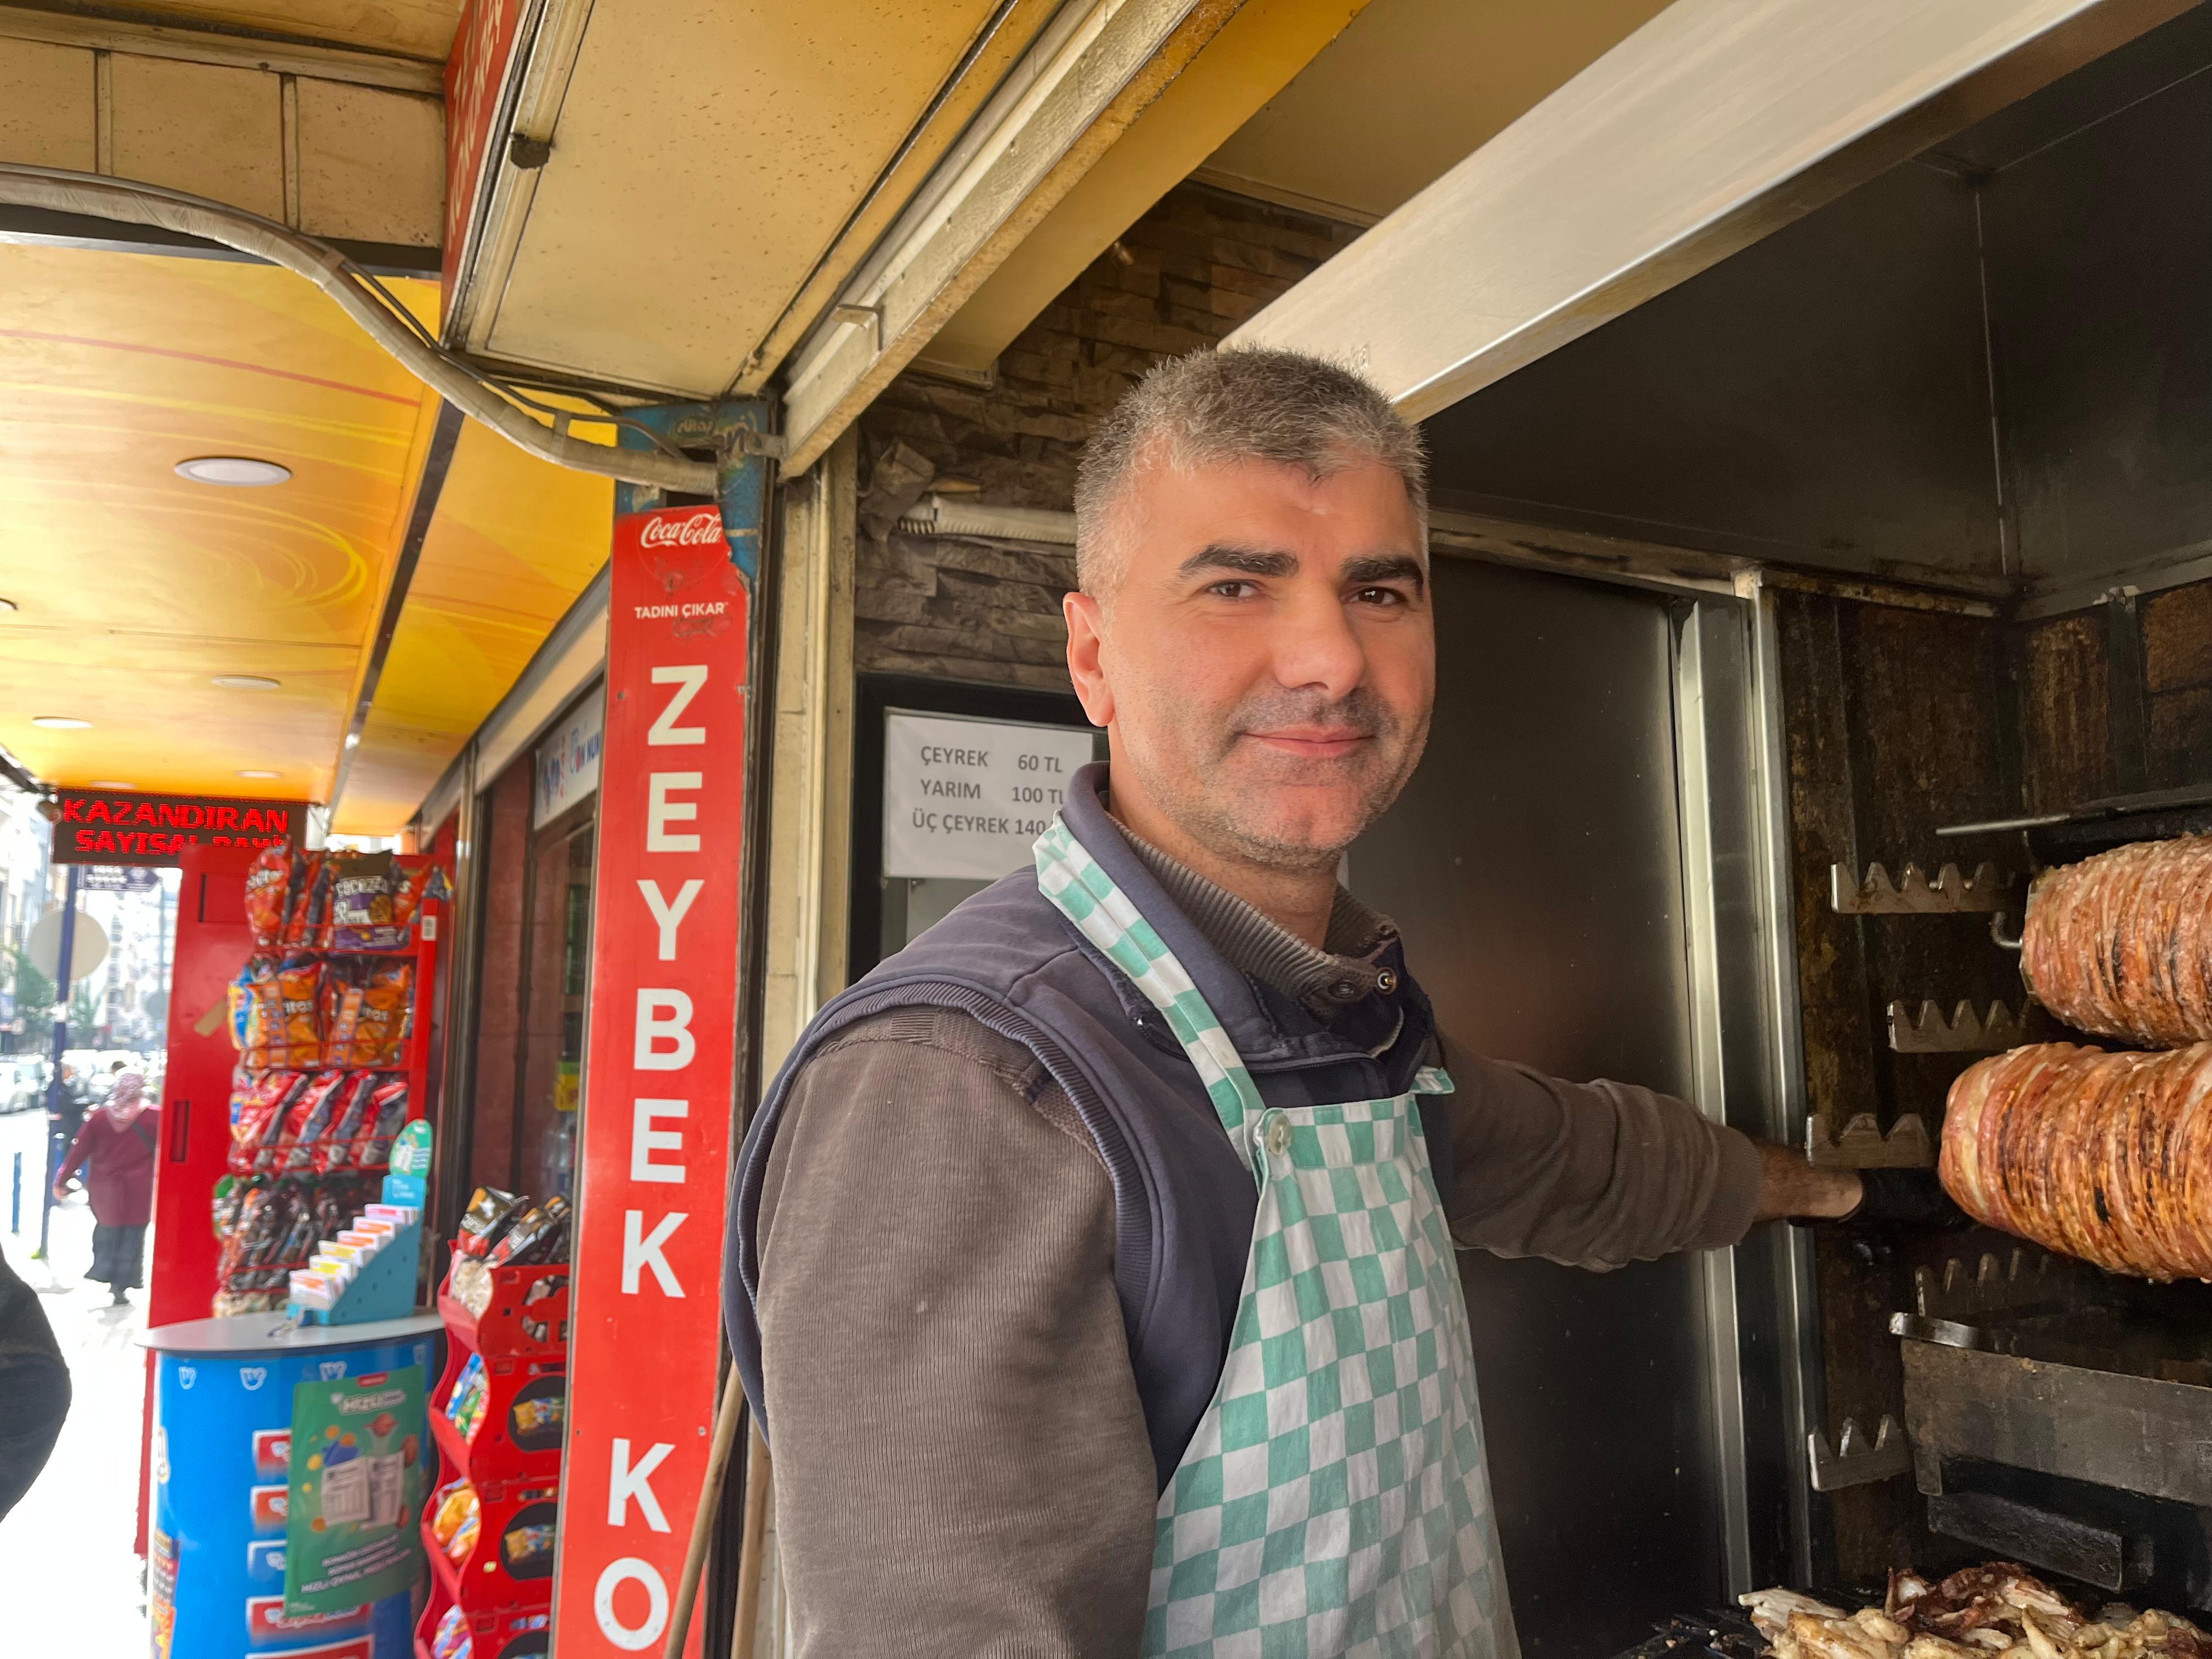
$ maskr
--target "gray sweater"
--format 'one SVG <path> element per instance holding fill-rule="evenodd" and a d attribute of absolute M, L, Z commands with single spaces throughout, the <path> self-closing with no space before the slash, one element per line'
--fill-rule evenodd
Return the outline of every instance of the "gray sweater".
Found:
<path fill-rule="evenodd" d="M 796 1079 L 762 1193 L 760 1316 L 767 1395 L 775 1400 L 775 1525 L 800 1656 L 1132 1656 L 1140 1644 L 1152 1544 L 1157 1478 L 1112 1276 L 1115 1211 L 1106 1172 L 1066 1098 L 1029 1051 L 955 1011 L 912 1007 L 876 1015 L 825 1043 Z M 1751 1141 L 1670 1097 L 1628 1085 L 1565 1082 L 1446 1048 L 1454 1080 L 1450 1224 L 1461 1245 L 1598 1267 L 1737 1241 L 1751 1224 L 1759 1194 L 1759 1155 Z M 1315 951 L 1218 887 L 1132 836 L 1131 843 L 1188 916 L 1233 965 L 1328 1017 L 1374 986 L 1372 957 L 1392 935 L 1390 925 L 1340 893 L 1324 951 Z"/>

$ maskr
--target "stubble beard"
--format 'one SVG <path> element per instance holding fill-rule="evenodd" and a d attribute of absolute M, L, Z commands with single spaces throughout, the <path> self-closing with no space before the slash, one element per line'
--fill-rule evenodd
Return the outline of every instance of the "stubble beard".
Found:
<path fill-rule="evenodd" d="M 1224 714 L 1206 718 L 1206 711 L 1173 708 L 1164 697 L 1153 699 L 1154 730 L 1171 736 L 1171 765 L 1164 769 L 1130 750 L 1148 794 L 1179 828 L 1216 854 L 1267 870 L 1301 876 L 1334 868 L 1346 848 L 1393 804 L 1417 765 L 1426 743 L 1428 711 L 1410 721 L 1361 687 L 1334 702 L 1300 693 L 1278 692 L 1249 698 Z M 1314 837 L 1286 835 L 1282 823 L 1271 823 L 1279 796 L 1308 788 L 1348 786 L 1356 794 L 1351 817 Z M 1365 733 L 1370 740 L 1347 757 L 1310 761 L 1261 748 L 1245 733 L 1304 723 L 1346 727 Z"/>

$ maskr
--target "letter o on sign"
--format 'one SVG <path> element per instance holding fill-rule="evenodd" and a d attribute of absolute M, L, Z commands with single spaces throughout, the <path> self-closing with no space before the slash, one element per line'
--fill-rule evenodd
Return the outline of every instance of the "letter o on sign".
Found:
<path fill-rule="evenodd" d="M 638 1558 L 622 1558 L 611 1562 L 602 1572 L 595 1588 L 594 1610 L 599 1627 L 607 1640 L 625 1651 L 639 1651 L 652 1646 L 663 1634 L 668 1620 L 669 1601 L 664 1581 L 653 1565 Z M 649 1605 L 644 1623 L 635 1627 L 622 1625 L 614 1609 L 614 1593 L 618 1586 L 627 1582 L 638 1583 L 646 1592 Z"/>

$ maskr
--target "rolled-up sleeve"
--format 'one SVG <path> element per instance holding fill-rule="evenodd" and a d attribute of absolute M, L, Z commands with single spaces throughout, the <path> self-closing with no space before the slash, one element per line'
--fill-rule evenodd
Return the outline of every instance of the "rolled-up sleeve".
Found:
<path fill-rule="evenodd" d="M 1456 1088 L 1450 1099 L 1452 1181 L 1447 1206 L 1452 1234 L 1458 1243 L 1507 1256 L 1534 1256 L 1598 1270 L 1681 1250 L 1725 1247 L 1741 1240 L 1755 1218 L 1762 1176 L 1762 1156 L 1749 1137 L 1707 1119 L 1681 1100 L 1639 1086 L 1607 1081 L 1577 1083 L 1554 1079 L 1526 1066 L 1476 1057 L 1448 1042 L 1444 1057 Z"/>

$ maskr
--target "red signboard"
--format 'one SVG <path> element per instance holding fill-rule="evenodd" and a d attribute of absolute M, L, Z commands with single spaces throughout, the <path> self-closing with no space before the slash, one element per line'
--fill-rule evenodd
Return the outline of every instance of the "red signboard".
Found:
<path fill-rule="evenodd" d="M 197 845 L 258 848 L 297 841 L 304 826 L 305 803 L 64 787 L 55 794 L 61 816 L 53 826 L 52 854 L 54 862 L 112 866 L 179 865 L 185 848 Z"/>
<path fill-rule="evenodd" d="M 684 533 L 706 509 L 683 507 L 617 520 L 612 557 L 588 1037 L 573 1276 L 568 1418 L 554 1627 L 562 1659 L 607 1659 L 662 1647 L 707 1468 L 720 1357 L 719 1289 L 733 1102 L 747 674 L 748 592 L 722 538 Z"/>
<path fill-rule="evenodd" d="M 489 149 L 517 38 L 523 0 L 468 0 L 445 73 L 447 151 L 443 266 L 443 300 L 449 315 L 459 294 L 458 277 L 479 196 L 492 172 Z"/>

